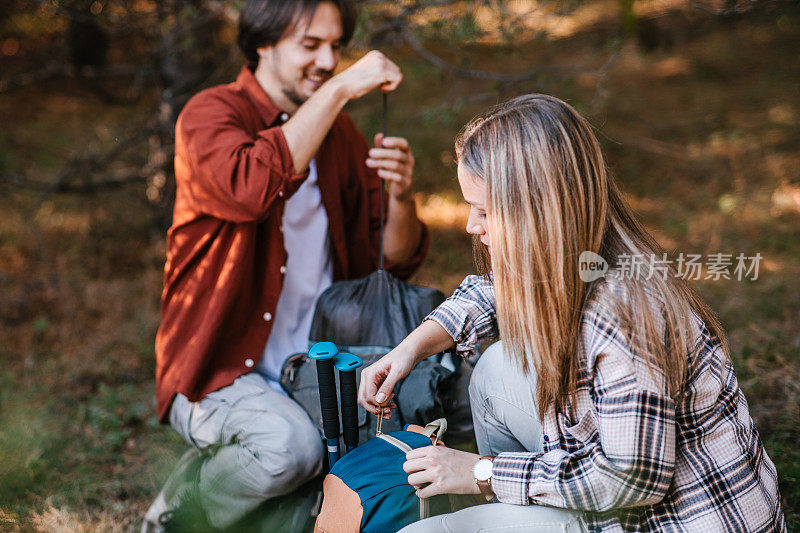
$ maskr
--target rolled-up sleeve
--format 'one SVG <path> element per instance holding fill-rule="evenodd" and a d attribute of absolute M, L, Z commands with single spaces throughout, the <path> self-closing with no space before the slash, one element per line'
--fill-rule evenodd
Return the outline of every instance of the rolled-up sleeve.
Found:
<path fill-rule="evenodd" d="M 457 353 L 463 357 L 474 356 L 479 340 L 499 338 L 496 314 L 496 303 L 494 287 L 490 279 L 482 276 L 472 275 L 466 277 L 452 295 L 426 317 L 426 320 L 431 320 L 439 324 L 454 339 Z"/>
<path fill-rule="evenodd" d="M 241 117 L 237 117 L 237 110 L 212 92 L 203 92 L 192 99 L 183 110 L 176 125 L 176 180 L 186 179 L 181 185 L 187 191 L 196 211 L 224 220 L 235 222 L 259 221 L 267 217 L 274 206 L 288 198 L 308 176 L 308 172 L 295 173 L 293 159 L 281 128 L 276 126 L 261 130 L 254 138 L 243 128 Z"/>

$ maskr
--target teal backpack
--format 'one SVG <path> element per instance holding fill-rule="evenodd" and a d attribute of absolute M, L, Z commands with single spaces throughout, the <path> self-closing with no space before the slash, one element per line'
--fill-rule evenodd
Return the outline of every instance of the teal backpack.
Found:
<path fill-rule="evenodd" d="M 443 445 L 441 438 L 447 427 L 445 419 L 439 419 L 424 427 L 409 425 L 403 430 L 378 435 L 346 454 L 336 462 L 323 483 L 323 503 L 315 527 L 315 532 L 326 533 L 385 533 L 394 532 L 415 521 L 450 510 L 450 503 L 446 494 L 429 499 L 421 499 L 416 496 L 414 487 L 408 484 L 408 475 L 402 468 L 407 452 L 413 449 L 432 445 Z"/>

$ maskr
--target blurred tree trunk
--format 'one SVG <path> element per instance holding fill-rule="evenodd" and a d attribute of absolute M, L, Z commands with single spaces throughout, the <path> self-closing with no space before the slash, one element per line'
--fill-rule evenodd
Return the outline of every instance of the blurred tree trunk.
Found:
<path fill-rule="evenodd" d="M 630 37 L 636 32 L 637 20 L 634 9 L 634 0 L 619 0 L 620 11 L 621 15 L 621 21 L 622 37 Z"/>
<path fill-rule="evenodd" d="M 213 81 L 214 73 L 220 69 L 219 60 L 227 56 L 217 36 L 224 23 L 223 2 L 204 0 L 167 0 L 158 3 L 158 19 L 161 36 L 157 51 L 157 69 L 160 82 L 160 102 L 154 116 L 150 145 L 148 166 L 154 170 L 148 178 L 147 191 L 148 199 L 156 205 L 156 223 L 164 229 L 171 224 L 172 210 L 176 191 L 173 166 L 175 126 L 179 113 L 190 97 Z"/>

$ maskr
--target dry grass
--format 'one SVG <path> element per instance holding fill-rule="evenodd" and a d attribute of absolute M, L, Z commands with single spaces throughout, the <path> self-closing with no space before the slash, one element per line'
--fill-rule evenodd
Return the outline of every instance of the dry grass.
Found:
<path fill-rule="evenodd" d="M 111 533 L 122 532 L 130 529 L 122 524 L 126 522 L 133 523 L 136 517 L 132 517 L 128 520 L 121 520 L 119 515 L 110 511 L 103 511 L 93 517 L 86 511 L 72 511 L 61 508 L 57 508 L 48 503 L 47 507 L 40 512 L 36 512 L 31 515 L 30 522 L 31 526 L 37 531 L 53 533 L 64 533 L 68 532 L 81 533 L 91 533 L 101 531 Z"/>

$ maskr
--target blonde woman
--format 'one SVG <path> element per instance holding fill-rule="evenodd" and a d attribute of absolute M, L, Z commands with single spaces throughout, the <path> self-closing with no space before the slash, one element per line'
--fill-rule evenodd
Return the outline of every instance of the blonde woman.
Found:
<path fill-rule="evenodd" d="M 663 259 L 662 250 L 637 220 L 608 173 L 599 145 L 588 123 L 568 104 L 546 95 L 526 95 L 510 101 L 471 121 L 456 141 L 459 185 L 470 208 L 467 231 L 480 241 L 478 258 L 486 276 L 471 276 L 400 345 L 362 373 L 359 402 L 374 413 L 391 398 L 393 387 L 421 360 L 454 345 L 459 353 L 472 355 L 479 340 L 498 336 L 503 342 L 491 346 L 476 364 L 470 391 L 479 455 L 432 446 L 409 452 L 404 467 L 420 498 L 442 493 L 484 493 L 498 502 L 420 521 L 403 531 L 691 531 L 786 531 L 774 466 L 765 452 L 733 370 L 721 326 L 709 307 L 672 269 L 629 269 L 631 257 Z M 583 282 L 578 257 L 592 251 L 611 265 L 604 277 Z"/>

